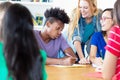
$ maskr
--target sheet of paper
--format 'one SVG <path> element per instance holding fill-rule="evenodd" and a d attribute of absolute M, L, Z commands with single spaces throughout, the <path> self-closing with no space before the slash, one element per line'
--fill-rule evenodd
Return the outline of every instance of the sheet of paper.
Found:
<path fill-rule="evenodd" d="M 50 65 L 48 66 L 60 67 L 70 67 L 68 68 L 77 67 L 86 67 L 87 65 L 75 64 L 74 64 L 71 66 L 59 65 Z"/>
<path fill-rule="evenodd" d="M 97 65 L 92 63 L 92 66 L 96 68 L 96 67 L 100 67 Z"/>

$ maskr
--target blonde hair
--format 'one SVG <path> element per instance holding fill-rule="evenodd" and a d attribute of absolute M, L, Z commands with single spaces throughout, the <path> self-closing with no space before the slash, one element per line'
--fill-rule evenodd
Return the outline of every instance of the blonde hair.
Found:
<path fill-rule="evenodd" d="M 74 31 L 75 27 L 77 27 L 79 18 L 80 18 L 80 12 L 78 7 L 74 9 L 73 9 L 72 13 L 70 17 L 70 21 L 68 29 L 68 40 L 71 40 L 72 35 Z"/>
<path fill-rule="evenodd" d="M 78 6 L 74 9 L 73 10 L 71 14 L 70 19 L 71 20 L 69 24 L 68 31 L 67 36 L 68 34 L 68 40 L 71 40 L 74 30 L 74 29 L 78 27 L 78 23 L 80 16 L 80 11 L 79 6 L 80 0 L 78 0 Z M 97 15 L 98 13 L 97 5 L 97 1 L 95 0 L 84 0 L 87 1 L 89 3 L 90 9 L 93 16 Z"/>

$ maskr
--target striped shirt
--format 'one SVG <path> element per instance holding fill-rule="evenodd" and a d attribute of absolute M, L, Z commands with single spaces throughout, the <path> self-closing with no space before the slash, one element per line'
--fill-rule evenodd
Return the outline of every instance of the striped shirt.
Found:
<path fill-rule="evenodd" d="M 107 50 L 113 54 L 114 55 L 118 57 L 116 71 L 116 76 L 118 79 L 116 80 L 120 79 L 120 27 L 116 25 L 113 27 L 112 28 L 110 32 L 110 34 L 108 38 L 108 43 L 105 48 L 107 49 L 105 50 Z"/>

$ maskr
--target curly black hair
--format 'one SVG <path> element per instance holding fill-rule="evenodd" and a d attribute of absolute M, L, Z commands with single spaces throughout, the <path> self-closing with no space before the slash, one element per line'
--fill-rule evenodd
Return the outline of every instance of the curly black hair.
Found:
<path fill-rule="evenodd" d="M 44 14 L 44 15 L 46 19 L 46 21 L 51 19 L 48 18 L 54 18 L 63 22 L 64 23 L 69 23 L 70 21 L 70 20 L 66 12 L 63 10 L 59 8 L 49 8 L 51 9 L 47 9 Z"/>

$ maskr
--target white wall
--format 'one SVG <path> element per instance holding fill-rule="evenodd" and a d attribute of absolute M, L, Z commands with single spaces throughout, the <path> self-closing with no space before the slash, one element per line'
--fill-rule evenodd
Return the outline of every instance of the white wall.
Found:
<path fill-rule="evenodd" d="M 75 7 L 77 7 L 77 2 L 78 2 L 78 0 L 53 0 L 53 5 L 54 7 L 60 7 L 60 8 L 65 9 L 66 12 L 68 13 L 69 16 L 71 14 L 72 9 L 74 9 Z M 101 9 L 104 10 L 105 8 L 113 8 L 113 6 L 116 0 L 97 0 L 97 7 Z M 67 27 L 65 27 L 63 31 L 65 31 L 67 29 Z M 68 26 L 66 25 L 66 26 Z"/>
<path fill-rule="evenodd" d="M 69 15 L 71 13 L 72 9 L 76 7 L 77 5 L 77 1 L 79 0 L 53 0 L 53 4 L 55 4 L 52 6 L 57 7 L 59 7 L 63 9 L 65 9 L 65 10 L 68 14 Z"/>
<path fill-rule="evenodd" d="M 76 7 L 77 5 L 77 1 L 79 0 L 53 0 L 53 2 L 54 6 L 59 7 L 65 9 L 68 13 L 68 15 L 71 10 L 72 9 Z M 106 8 L 113 8 L 114 4 L 116 0 L 97 0 L 97 4 L 98 6 L 97 7 L 102 9 L 103 10 Z"/>
<path fill-rule="evenodd" d="M 106 8 L 113 8 L 114 6 L 114 4 L 116 0 L 97 0 L 98 9 L 99 8 L 101 8 L 103 10 Z"/>

